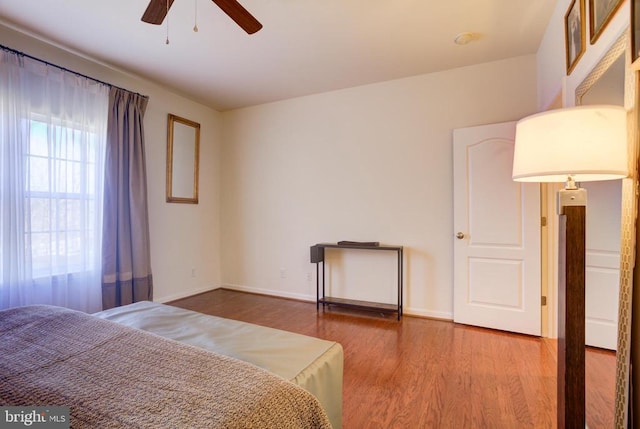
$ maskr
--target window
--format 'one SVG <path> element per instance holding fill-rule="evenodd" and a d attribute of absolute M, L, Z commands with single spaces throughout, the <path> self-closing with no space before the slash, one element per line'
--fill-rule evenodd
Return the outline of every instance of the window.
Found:
<path fill-rule="evenodd" d="M 101 186 L 95 172 L 102 170 L 95 164 L 100 162 L 99 138 L 94 132 L 81 130 L 71 124 L 67 126 L 50 124 L 37 120 L 30 120 L 29 147 L 27 153 L 26 171 L 25 214 L 25 241 L 30 248 L 33 277 L 88 271 L 101 268 L 95 266 L 97 249 L 100 243 L 100 237 L 96 237 L 96 226 L 100 225 L 99 212 L 96 185 Z"/>
<path fill-rule="evenodd" d="M 91 312 L 101 310 L 101 254 L 104 159 L 108 110 L 108 87 L 44 63 L 9 52 L 0 50 L 0 208 L 0 308 L 34 304 L 51 304 Z"/>

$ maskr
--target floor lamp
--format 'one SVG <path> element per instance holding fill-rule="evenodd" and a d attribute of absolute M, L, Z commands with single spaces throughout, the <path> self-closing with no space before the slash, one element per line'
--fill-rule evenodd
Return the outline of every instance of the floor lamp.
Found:
<path fill-rule="evenodd" d="M 585 428 L 585 227 L 587 192 L 578 186 L 579 182 L 620 179 L 628 176 L 626 110 L 617 106 L 594 105 L 552 110 L 524 118 L 517 123 L 516 130 L 513 171 L 513 180 L 525 182 L 564 182 L 566 187 L 558 192 L 557 207 L 559 216 L 558 313 L 557 415 L 559 428 Z"/>

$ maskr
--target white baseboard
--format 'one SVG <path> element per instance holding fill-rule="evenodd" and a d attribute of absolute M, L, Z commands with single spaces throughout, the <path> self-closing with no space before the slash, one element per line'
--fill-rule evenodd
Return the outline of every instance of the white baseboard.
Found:
<path fill-rule="evenodd" d="M 220 287 L 222 288 L 239 291 L 259 294 L 272 296 L 277 297 L 287 298 L 311 302 L 315 303 L 317 297 L 309 295 L 294 293 L 289 293 L 278 290 L 274 290 L 259 288 L 250 287 L 241 285 L 229 284 L 224 284 Z"/>
<path fill-rule="evenodd" d="M 245 292 L 267 295 L 277 297 L 287 298 L 316 303 L 316 297 L 311 295 L 288 293 L 278 290 L 274 290 L 250 287 L 242 285 L 228 284 L 222 284 L 221 288 Z M 453 314 L 449 312 L 427 311 L 422 309 L 410 308 L 405 306 L 403 309 L 403 314 L 409 316 L 423 317 L 427 318 L 444 320 L 449 321 L 453 321 Z"/>
<path fill-rule="evenodd" d="M 153 301 L 159 303 L 165 303 L 188 297 L 202 293 L 212 291 L 220 288 L 221 286 L 208 286 L 198 289 L 194 290 L 186 291 L 179 293 L 161 297 L 158 298 L 154 297 Z"/>
<path fill-rule="evenodd" d="M 453 314 L 449 312 L 432 311 L 406 307 L 406 305 L 403 309 L 403 314 L 406 315 L 434 319 L 438 319 L 448 321 L 453 321 Z"/>

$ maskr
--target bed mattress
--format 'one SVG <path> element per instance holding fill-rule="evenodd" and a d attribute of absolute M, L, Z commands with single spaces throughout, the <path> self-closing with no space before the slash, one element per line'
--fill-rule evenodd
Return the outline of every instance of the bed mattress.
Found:
<path fill-rule="evenodd" d="M 330 429 L 331 425 L 319 401 L 306 390 L 266 370 L 236 359 L 76 311 L 53 306 L 26 306 L 0 311 L 0 405 L 32 408 L 38 405 L 69 407 L 71 428 L 207 428 L 230 429 L 263 428 L 283 429 L 318 428 Z"/>
<path fill-rule="evenodd" d="M 319 401 L 325 410 L 333 427 L 337 429 L 342 427 L 342 405 L 343 349 L 339 343 L 248 323 L 204 314 L 167 305 L 145 301 L 144 301 L 95 313 L 98 317 L 156 334 L 160 336 L 195 346 L 244 361 L 269 371 L 298 385 L 314 395 Z"/>

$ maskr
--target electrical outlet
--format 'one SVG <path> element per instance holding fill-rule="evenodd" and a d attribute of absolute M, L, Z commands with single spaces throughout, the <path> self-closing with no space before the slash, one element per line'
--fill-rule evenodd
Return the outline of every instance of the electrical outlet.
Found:
<path fill-rule="evenodd" d="M 197 277 L 197 273 L 196 268 L 191 268 L 191 277 L 193 278 Z"/>
<path fill-rule="evenodd" d="M 311 272 L 307 272 L 306 277 L 307 281 L 310 282 L 312 281 L 312 274 Z"/>
<path fill-rule="evenodd" d="M 280 277 L 281 279 L 285 279 L 287 276 L 286 270 L 283 268 L 281 268 L 280 271 Z"/>

